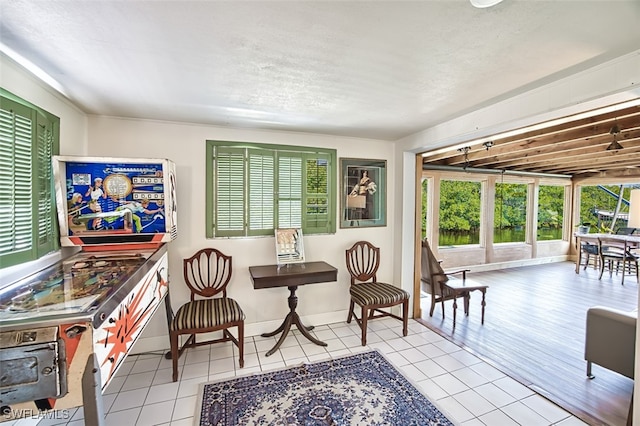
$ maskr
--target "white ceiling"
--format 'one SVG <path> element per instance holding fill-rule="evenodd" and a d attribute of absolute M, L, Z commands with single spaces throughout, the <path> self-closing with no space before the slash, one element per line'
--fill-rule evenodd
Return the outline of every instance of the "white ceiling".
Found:
<path fill-rule="evenodd" d="M 0 0 L 0 42 L 47 72 L 59 83 L 67 96 L 87 113 L 241 127 L 284 130 L 395 140 L 489 104 L 640 49 L 640 1 L 506 0 L 491 9 L 476 9 L 466 0 L 412 1 L 115 1 L 61 0 L 53 1 Z"/>

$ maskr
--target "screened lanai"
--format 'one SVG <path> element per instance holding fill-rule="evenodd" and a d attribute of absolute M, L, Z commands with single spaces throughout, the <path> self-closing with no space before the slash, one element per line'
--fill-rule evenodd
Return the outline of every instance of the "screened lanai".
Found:
<path fill-rule="evenodd" d="M 427 237 L 445 267 L 470 266 L 486 270 L 526 264 L 573 259 L 575 252 L 572 236 L 578 225 L 589 224 L 591 232 L 611 232 L 627 223 L 631 191 L 640 187 L 640 103 L 636 100 L 503 133 L 421 154 L 421 168 L 418 172 L 420 198 L 417 203 L 421 238 Z"/>

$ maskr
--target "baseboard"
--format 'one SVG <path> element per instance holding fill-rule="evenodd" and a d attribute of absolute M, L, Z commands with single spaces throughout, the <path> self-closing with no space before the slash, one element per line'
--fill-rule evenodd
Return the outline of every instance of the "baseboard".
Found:
<path fill-rule="evenodd" d="M 474 272 L 482 272 L 512 268 L 524 266 L 529 266 L 568 261 L 575 261 L 575 256 L 563 255 L 558 256 L 546 257 L 542 258 L 526 259 L 514 261 L 465 266 L 464 268 Z"/>
<path fill-rule="evenodd" d="M 132 355 L 150 352 L 168 351 L 170 346 L 168 334 L 167 335 L 147 337 L 141 336 L 134 345 L 130 353 Z M 302 323 L 309 325 L 321 325 L 337 323 L 346 321 L 349 310 L 344 310 L 306 316 L 301 316 Z M 245 337 L 258 336 L 263 333 L 272 331 L 278 328 L 281 324 L 283 320 L 274 320 L 255 323 L 245 323 Z M 205 335 L 201 335 L 203 340 L 209 338 Z"/>

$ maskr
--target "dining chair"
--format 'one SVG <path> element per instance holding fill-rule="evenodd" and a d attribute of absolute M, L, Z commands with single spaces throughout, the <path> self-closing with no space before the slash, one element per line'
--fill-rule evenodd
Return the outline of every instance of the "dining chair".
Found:
<path fill-rule="evenodd" d="M 183 260 L 183 272 L 184 280 L 191 292 L 190 301 L 182 305 L 178 310 L 170 323 L 170 333 L 171 355 L 173 367 L 173 382 L 178 380 L 178 358 L 186 348 L 222 342 L 231 341 L 236 345 L 239 351 L 239 365 L 241 369 L 244 365 L 244 322 L 245 316 L 239 304 L 233 299 L 227 296 L 227 288 L 232 275 L 232 258 L 213 248 L 206 248 L 198 251 L 191 257 Z M 222 336 L 197 343 L 196 334 L 215 332 L 222 331 Z M 185 334 L 189 336 L 182 346 L 179 346 L 179 337 Z M 233 327 L 237 327 L 237 338 L 228 330 Z"/>
<path fill-rule="evenodd" d="M 606 266 L 609 270 L 609 275 L 612 277 L 614 266 L 617 274 L 620 269 L 620 263 L 622 263 L 622 273 L 621 282 L 623 285 L 627 270 L 630 274 L 635 269 L 636 280 L 640 283 L 640 273 L 638 267 L 640 256 L 632 251 L 632 247 L 627 242 L 614 238 L 609 238 L 605 236 L 598 238 L 599 243 L 600 265 L 600 271 L 599 280 L 603 275 Z"/>
<path fill-rule="evenodd" d="M 380 263 L 380 249 L 366 241 L 359 241 L 346 251 L 346 264 L 350 277 L 350 304 L 347 324 L 354 318 L 361 329 L 361 345 L 366 346 L 368 320 L 384 317 L 391 317 L 403 321 L 403 337 L 408 335 L 409 293 L 391 284 L 377 281 L 377 273 Z M 402 316 L 395 315 L 390 311 L 383 311 L 382 308 L 389 308 L 402 304 Z M 360 319 L 355 312 L 355 304 L 361 308 Z"/>
<path fill-rule="evenodd" d="M 637 228 L 633 227 L 620 227 L 622 228 L 618 228 L 615 233 L 618 235 L 632 235 L 637 232 Z"/>
<path fill-rule="evenodd" d="M 586 242 L 581 242 L 581 250 L 584 255 L 585 262 L 584 267 L 585 271 L 590 262 L 593 256 L 592 264 L 594 269 L 599 269 L 600 255 L 600 251 L 598 243 Z"/>

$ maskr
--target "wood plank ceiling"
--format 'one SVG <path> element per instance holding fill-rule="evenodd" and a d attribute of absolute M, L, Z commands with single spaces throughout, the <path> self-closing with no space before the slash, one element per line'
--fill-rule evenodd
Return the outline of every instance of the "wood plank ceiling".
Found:
<path fill-rule="evenodd" d="M 489 149 L 482 144 L 469 145 L 466 155 L 463 148 L 423 157 L 423 166 L 426 170 L 431 166 L 453 166 L 463 170 L 480 169 L 561 175 L 570 176 L 576 179 L 596 177 L 605 178 L 617 178 L 640 177 L 640 106 L 636 105 L 619 110 L 550 126 L 537 130 L 530 130 L 514 136 L 489 138 L 493 144 Z M 611 131 L 616 123 L 620 130 L 616 138 L 623 149 L 607 150 L 614 138 Z"/>

